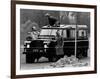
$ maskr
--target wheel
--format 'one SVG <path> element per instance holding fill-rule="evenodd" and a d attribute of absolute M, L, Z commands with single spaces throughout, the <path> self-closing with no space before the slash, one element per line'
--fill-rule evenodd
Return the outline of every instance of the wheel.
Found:
<path fill-rule="evenodd" d="M 86 57 L 87 57 L 87 49 L 84 49 L 83 56 Z"/>
<path fill-rule="evenodd" d="M 56 62 L 57 61 L 57 57 L 50 57 L 48 58 L 49 62 Z"/>
<path fill-rule="evenodd" d="M 52 60 L 54 62 L 58 61 L 57 60 L 57 57 L 53 57 Z"/>
<path fill-rule="evenodd" d="M 48 58 L 49 62 L 52 62 L 52 58 L 48 57 L 50 58 Z"/>
<path fill-rule="evenodd" d="M 34 54 L 26 54 L 26 63 L 34 63 L 35 59 L 33 55 Z"/>

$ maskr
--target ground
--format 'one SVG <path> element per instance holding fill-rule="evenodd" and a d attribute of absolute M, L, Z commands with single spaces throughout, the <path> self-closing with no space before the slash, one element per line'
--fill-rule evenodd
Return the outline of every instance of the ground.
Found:
<path fill-rule="evenodd" d="M 59 64 L 59 62 L 48 62 L 48 58 L 42 57 L 39 59 L 39 63 L 38 61 L 37 63 L 35 59 L 35 63 L 30 64 L 26 64 L 25 58 L 25 54 L 21 54 L 21 68 L 22 70 L 26 70 L 29 69 L 27 70 L 32 69 L 45 69 L 59 67 L 78 67 L 76 66 L 80 67 L 85 66 L 89 66 L 90 58 L 89 57 L 85 58 L 79 59 L 79 62 L 77 63 L 71 64 L 67 64 L 67 63 L 63 65 L 60 63 L 61 65 L 57 65 Z"/>

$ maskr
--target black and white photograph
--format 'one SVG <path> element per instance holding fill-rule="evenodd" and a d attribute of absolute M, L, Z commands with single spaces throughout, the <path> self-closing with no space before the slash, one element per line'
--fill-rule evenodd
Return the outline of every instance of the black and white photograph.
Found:
<path fill-rule="evenodd" d="M 14 28 L 15 30 L 14 39 L 13 37 L 15 43 L 13 44 L 15 53 L 14 54 L 15 59 L 13 62 L 15 61 L 15 65 L 16 75 L 19 75 L 18 77 L 20 77 L 20 75 L 24 75 L 33 74 L 34 77 L 43 76 L 47 74 L 53 75 L 62 74 L 75 74 L 84 73 L 82 74 L 89 73 L 95 73 L 96 71 L 96 46 L 95 42 L 96 38 L 95 33 L 96 24 L 95 21 L 96 17 L 95 12 L 95 6 L 82 5 L 83 6 L 79 7 L 80 5 L 75 5 L 71 6 L 70 3 L 68 6 L 67 4 L 63 6 L 62 4 L 52 4 L 33 2 L 33 4 L 28 5 L 27 3 L 21 4 L 23 3 L 16 4 L 15 11 L 15 23 L 16 23 Z"/>
<path fill-rule="evenodd" d="M 90 64 L 90 50 L 89 46 L 90 38 L 90 13 L 88 12 L 81 12 L 65 11 L 61 11 L 43 10 L 25 9 L 20 9 L 20 53 L 21 69 L 40 69 L 49 68 L 68 67 L 78 67 L 89 66 Z"/>

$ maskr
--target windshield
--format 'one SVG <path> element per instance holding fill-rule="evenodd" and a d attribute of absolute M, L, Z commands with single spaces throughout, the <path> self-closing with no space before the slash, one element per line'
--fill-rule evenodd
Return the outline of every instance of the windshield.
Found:
<path fill-rule="evenodd" d="M 58 29 L 41 29 L 40 36 L 39 34 L 39 39 L 50 39 L 55 38 L 56 34 L 56 33 Z M 60 36 L 62 34 L 62 30 L 59 30 Z"/>
<path fill-rule="evenodd" d="M 40 33 L 40 35 L 46 36 L 50 35 L 49 36 L 51 35 L 52 37 L 52 35 L 55 36 L 56 36 L 57 29 L 42 29 Z"/>

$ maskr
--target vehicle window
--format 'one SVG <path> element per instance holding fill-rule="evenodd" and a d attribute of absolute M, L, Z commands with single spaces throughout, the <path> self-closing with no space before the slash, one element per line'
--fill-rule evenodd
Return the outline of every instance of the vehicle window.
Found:
<path fill-rule="evenodd" d="M 42 29 L 40 33 L 40 35 L 50 35 L 50 31 L 52 30 L 49 29 Z"/>
<path fill-rule="evenodd" d="M 78 37 L 86 37 L 86 30 L 79 30 L 78 35 Z"/>
<path fill-rule="evenodd" d="M 67 34 L 66 30 L 63 30 L 63 38 L 67 38 Z"/>
<path fill-rule="evenodd" d="M 42 29 L 40 33 L 40 35 L 52 35 L 56 36 L 57 29 Z M 60 33 L 61 35 L 61 30 Z"/>
<path fill-rule="evenodd" d="M 51 29 L 51 34 L 49 35 L 53 35 L 56 36 L 57 29 Z"/>
<path fill-rule="evenodd" d="M 62 35 L 62 30 L 59 30 L 60 35 Z"/>
<path fill-rule="evenodd" d="M 70 38 L 70 29 L 67 29 L 67 38 Z"/>
<path fill-rule="evenodd" d="M 75 30 L 70 30 L 70 36 L 71 38 L 75 38 Z"/>

